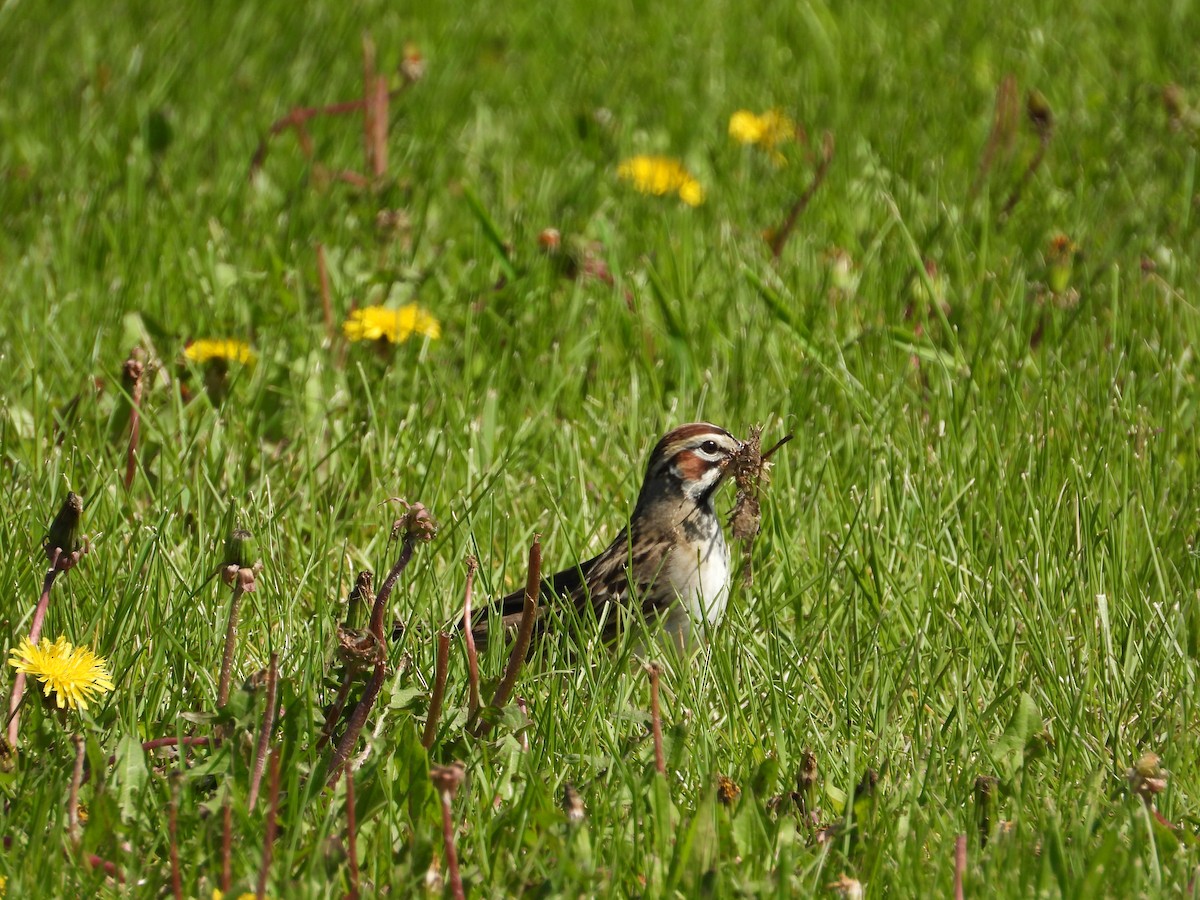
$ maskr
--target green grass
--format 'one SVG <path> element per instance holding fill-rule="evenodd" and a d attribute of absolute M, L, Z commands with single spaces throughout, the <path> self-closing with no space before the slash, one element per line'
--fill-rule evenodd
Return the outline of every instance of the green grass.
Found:
<path fill-rule="evenodd" d="M 282 794 L 269 893 L 277 898 L 345 895 L 345 787 L 326 792 L 315 739 L 336 684 L 335 635 L 356 570 L 392 565 L 390 496 L 424 502 L 442 525 L 393 594 L 392 613 L 413 626 L 389 654 L 394 670 L 367 728 L 372 753 L 355 777 L 363 882 L 398 896 L 421 892 L 444 847 L 428 765 L 463 760 L 468 778 L 454 805 L 463 875 L 470 895 L 811 895 L 846 873 L 873 895 L 949 896 L 956 834 L 968 834 L 967 895 L 1146 896 L 1184 893 L 1199 861 L 1200 744 L 1194 695 L 1200 620 L 1196 274 L 1199 33 L 1189 6 L 1062 3 L 998 11 L 990 4 L 743 4 L 714 0 L 697 4 L 340 4 L 0 6 L 0 438 L 4 646 L 27 634 L 44 567 L 39 541 L 68 489 L 84 494 L 94 551 L 55 588 L 47 628 L 108 656 L 117 688 L 83 715 L 53 716 L 26 702 L 18 757 L 0 773 L 7 896 L 169 893 L 168 805 L 175 794 L 184 895 L 208 897 L 220 874 L 221 800 L 233 798 L 235 894 L 255 886 L 266 811 L 246 807 L 252 739 L 264 698 L 236 691 L 230 741 L 179 760 L 142 754 L 140 740 L 211 732 L 229 591 L 210 576 L 233 520 L 257 534 L 266 570 L 243 609 L 234 685 L 280 654 Z M 698 418 L 797 434 L 773 472 L 751 588 L 736 587 L 730 614 L 700 656 L 664 677 L 667 777 L 655 774 L 646 676 L 628 651 L 546 642 L 519 678 L 530 724 L 510 709 L 486 742 L 466 732 L 466 664 L 454 643 L 445 714 L 430 752 L 420 746 L 435 656 L 431 635 L 462 603 L 467 553 L 480 558 L 479 595 L 515 588 L 534 532 L 555 568 L 592 554 L 624 523 L 652 442 L 669 426 Z M 359 97 L 364 29 L 390 72 L 411 40 L 427 58 L 427 76 L 392 102 L 388 183 L 373 191 L 329 181 L 321 172 L 363 168 L 356 118 L 310 122 L 317 167 L 283 134 L 253 182 L 248 163 L 269 124 L 292 108 Z M 726 137 L 731 112 L 777 106 L 837 147 L 831 169 L 776 263 L 762 239 L 812 179 L 813 161 L 791 144 L 784 167 Z M 334 306 L 417 299 L 441 320 L 443 339 L 377 349 L 326 340 L 316 274 L 316 244 L 328 248 Z M 707 189 L 702 207 L 639 195 L 615 178 L 618 161 L 637 152 L 680 157 Z M 207 336 L 248 340 L 260 355 L 215 402 L 180 358 L 186 341 Z M 163 365 L 145 392 L 138 477 L 125 492 L 122 363 L 137 344 Z M 1022 115 L 1014 142 L 970 202 L 1000 80 L 1015 77 Z M 79 861 L 66 829 L 76 732 L 88 738 L 83 848 L 120 866 L 124 888 Z M 536 240 L 551 225 L 573 246 L 595 241 L 616 282 L 564 278 Z M 1023 107 L 1028 89 L 1041 91 L 1055 116 L 1048 153 L 1005 222 L 999 214 L 1038 146 Z M 787 797 L 806 749 L 820 764 L 819 825 L 845 824 L 823 843 Z M 1153 818 L 1129 788 L 1125 771 L 1152 750 L 1171 774 Z M 1065 297 L 1048 296 L 1050 240 L 1061 232 L 1078 246 Z M 974 781 L 998 776 L 992 839 L 980 849 Z M 559 807 L 566 782 L 578 787 L 588 818 L 572 827 Z M 1161 93 L 1172 82 L 1184 91 L 1183 123 L 1173 128 Z M 873 794 L 844 809 L 866 769 L 880 776 Z M 714 799 L 721 774 L 743 788 L 732 808 Z M 499 680 L 503 647 L 484 656 L 485 681 Z M 398 232 L 376 227 L 381 210 L 404 212 Z"/>

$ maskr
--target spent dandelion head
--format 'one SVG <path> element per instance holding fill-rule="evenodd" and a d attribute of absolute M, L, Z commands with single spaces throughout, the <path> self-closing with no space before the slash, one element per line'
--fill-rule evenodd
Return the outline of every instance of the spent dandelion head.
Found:
<path fill-rule="evenodd" d="M 414 335 L 424 336 L 435 340 L 441 337 L 441 327 L 439 321 L 430 313 L 418 305 L 410 303 L 395 309 L 382 306 L 363 307 L 352 311 L 343 324 L 343 334 L 349 341 L 386 341 L 393 344 L 404 342 Z"/>
<path fill-rule="evenodd" d="M 617 172 L 619 178 L 632 184 L 635 189 L 644 194 L 659 196 L 675 194 L 689 206 L 696 207 L 704 202 L 704 189 L 697 179 L 677 159 L 661 156 L 639 155 L 620 162 Z"/>
<path fill-rule="evenodd" d="M 98 656 L 85 646 L 76 647 L 61 636 L 54 643 L 44 637 L 36 646 L 26 638 L 12 653 L 9 664 L 21 672 L 38 680 L 44 685 L 43 694 L 48 697 L 53 693 L 58 708 L 86 709 L 89 701 L 112 690 L 114 686 L 104 658 Z"/>

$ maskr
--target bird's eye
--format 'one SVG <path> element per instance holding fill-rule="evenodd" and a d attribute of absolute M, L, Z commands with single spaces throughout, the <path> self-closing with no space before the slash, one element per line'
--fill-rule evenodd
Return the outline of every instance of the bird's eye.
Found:
<path fill-rule="evenodd" d="M 717 442 L 713 440 L 705 440 L 700 446 L 700 450 L 706 453 L 713 454 L 717 453 L 719 450 L 719 446 Z"/>

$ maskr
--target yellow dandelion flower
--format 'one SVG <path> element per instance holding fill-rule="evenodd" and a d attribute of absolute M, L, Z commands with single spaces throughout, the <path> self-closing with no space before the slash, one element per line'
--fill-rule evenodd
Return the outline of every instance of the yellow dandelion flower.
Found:
<path fill-rule="evenodd" d="M 222 360 L 232 360 L 244 364 L 249 364 L 255 361 L 256 355 L 252 348 L 244 342 L 228 339 L 199 339 L 189 343 L 183 352 L 187 359 L 198 364 L 203 364 L 215 359 Z"/>
<path fill-rule="evenodd" d="M 61 635 L 54 643 L 43 637 L 36 647 L 26 637 L 7 662 L 18 670 L 44 683 L 44 696 L 55 693 L 58 709 L 65 707 L 87 709 L 87 703 L 94 695 L 107 693 L 114 688 L 105 659 L 94 654 L 89 648 L 83 646 L 75 647 Z"/>
<path fill-rule="evenodd" d="M 773 109 L 760 114 L 745 110 L 739 110 L 731 116 L 728 129 L 729 136 L 742 144 L 757 145 L 769 151 L 774 149 L 780 144 L 795 138 L 796 130 L 795 122 L 778 110 Z"/>
<path fill-rule="evenodd" d="M 416 304 L 408 304 L 397 309 L 378 306 L 365 307 L 352 311 L 343 325 L 343 332 L 346 338 L 355 342 L 367 340 L 386 340 L 391 343 L 402 343 L 415 333 L 435 340 L 441 337 L 441 325 L 434 316 Z"/>
<path fill-rule="evenodd" d="M 237 896 L 237 900 L 256 900 L 256 894 L 252 892 L 245 892 Z M 212 895 L 212 900 L 224 900 L 224 892 L 217 888 L 213 888 Z"/>
<path fill-rule="evenodd" d="M 641 193 L 658 196 L 675 193 L 687 204 L 694 207 L 704 203 L 704 189 L 679 160 L 667 157 L 642 155 L 633 157 L 620 163 L 617 172 L 619 178 L 628 181 Z"/>

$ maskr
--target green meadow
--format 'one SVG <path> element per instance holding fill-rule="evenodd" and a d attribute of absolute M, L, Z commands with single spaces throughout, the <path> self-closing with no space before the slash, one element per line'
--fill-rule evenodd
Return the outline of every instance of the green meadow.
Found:
<path fill-rule="evenodd" d="M 0 754 L 0 874 L 8 897 L 266 895 L 275 898 L 453 895 L 448 832 L 466 896 L 954 896 L 1143 897 L 1192 893 L 1200 860 L 1200 548 L 1197 268 L 1200 20 L 1187 0 L 1157 3 L 690 3 L 43 3 L 0 2 L 0 610 L 5 713 L 48 565 L 42 541 L 69 492 L 80 494 L 90 551 L 54 581 L 42 631 L 103 656 L 113 687 L 61 711 L 33 675 L 17 713 L 18 741 Z M 523 584 L 535 534 L 550 573 L 596 554 L 627 523 L 651 447 L 668 428 L 698 419 L 791 442 L 774 457 L 748 584 L 736 577 L 727 617 L 687 659 L 662 658 L 659 766 L 649 677 L 630 631 L 608 648 L 581 621 L 536 644 L 508 700 L 472 721 L 465 641 L 451 633 L 441 713 L 430 723 L 439 633 L 462 610 L 470 556 L 476 609 Z M 405 550 L 399 499 L 426 507 L 438 531 L 413 549 L 386 607 L 386 659 L 349 677 L 343 623 L 374 653 L 363 610 L 346 602 L 360 570 L 381 582 Z M 227 703 L 218 694 L 233 589 L 220 578 L 233 528 L 252 532 L 256 589 L 241 596 Z M 346 774 L 328 787 L 333 750 L 376 676 Z M 485 708 L 504 674 L 509 648 L 494 640 L 478 658 Z M 375 306 L 406 317 L 391 341 L 355 325 Z M 444 819 L 438 767 L 458 762 L 463 776 Z M 655 184 L 629 178 L 644 155 L 671 161 Z M 739 111 L 776 114 L 754 134 L 729 128 Z M 347 704 L 321 740 L 343 682 Z"/>

